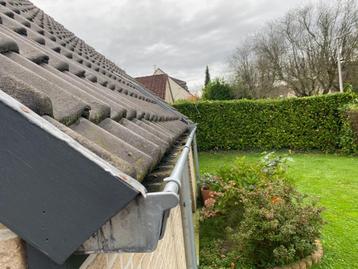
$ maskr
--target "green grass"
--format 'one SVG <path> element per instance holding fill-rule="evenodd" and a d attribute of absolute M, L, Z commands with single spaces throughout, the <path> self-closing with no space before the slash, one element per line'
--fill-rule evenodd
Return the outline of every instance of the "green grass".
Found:
<path fill-rule="evenodd" d="M 326 209 L 323 215 L 326 222 L 323 231 L 322 239 L 324 248 L 324 258 L 320 265 L 313 268 L 326 269 L 345 269 L 358 268 L 358 158 L 337 155 L 312 153 L 298 153 L 292 155 L 294 161 L 289 164 L 288 174 L 293 180 L 298 189 L 303 192 L 308 194 L 312 194 L 320 198 L 320 202 Z M 246 153 L 234 151 L 228 152 L 203 152 L 199 155 L 201 173 L 208 172 L 215 174 L 220 167 L 230 165 L 238 156 L 246 156 L 246 160 L 257 160 L 261 155 L 257 153 Z M 209 246 L 213 239 L 221 236 L 217 223 L 209 223 L 202 225 L 201 231 L 201 247 Z"/>

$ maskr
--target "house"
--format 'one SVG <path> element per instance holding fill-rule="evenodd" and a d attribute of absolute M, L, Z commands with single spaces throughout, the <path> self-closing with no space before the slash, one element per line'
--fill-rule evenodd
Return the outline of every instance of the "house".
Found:
<path fill-rule="evenodd" d="M 136 80 L 140 82 L 144 87 L 148 89 L 157 96 L 164 100 L 168 103 L 171 104 L 178 100 L 184 100 L 192 98 L 193 96 L 189 91 L 186 82 L 172 77 L 167 74 L 159 68 L 155 70 L 154 75 L 141 77 L 136 77 Z"/>
<path fill-rule="evenodd" d="M 23 269 L 48 269 L 79 268 L 84 269 L 151 268 L 162 269 L 197 268 L 197 248 L 194 240 L 193 215 L 196 209 L 196 180 L 199 176 L 196 150 L 195 125 L 159 98 L 153 95 L 123 70 L 27 0 L 0 0 L 0 224 L 0 268 Z"/>

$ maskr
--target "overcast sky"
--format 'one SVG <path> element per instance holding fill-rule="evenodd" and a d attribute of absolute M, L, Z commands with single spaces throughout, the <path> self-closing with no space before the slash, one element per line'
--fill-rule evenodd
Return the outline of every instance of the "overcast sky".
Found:
<path fill-rule="evenodd" d="M 190 89 L 195 90 L 201 88 L 204 80 L 205 65 L 209 66 L 212 77 L 228 76 L 228 61 L 238 45 L 249 35 L 254 33 L 266 22 L 281 16 L 288 10 L 301 4 L 301 0 L 174 0 L 40 0 L 32 0 L 32 2 L 108 58 L 113 61 L 132 76 L 140 76 L 153 74 L 154 66 L 159 67 L 172 76 L 187 81 Z"/>

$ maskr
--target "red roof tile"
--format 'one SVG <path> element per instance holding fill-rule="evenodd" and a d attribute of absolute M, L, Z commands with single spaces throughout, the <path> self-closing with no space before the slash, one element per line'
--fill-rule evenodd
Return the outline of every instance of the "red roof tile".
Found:
<path fill-rule="evenodd" d="M 168 75 L 166 74 L 158 74 L 160 75 L 155 75 L 140 77 L 135 78 L 136 80 L 142 84 L 156 95 L 165 100 L 166 84 L 166 83 L 168 79 Z"/>

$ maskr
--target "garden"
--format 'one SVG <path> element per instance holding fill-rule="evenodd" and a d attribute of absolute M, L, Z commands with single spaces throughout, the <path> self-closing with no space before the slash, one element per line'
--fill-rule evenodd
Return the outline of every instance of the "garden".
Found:
<path fill-rule="evenodd" d="M 213 101 L 186 102 L 177 104 L 176 108 L 198 124 L 198 146 L 200 151 L 201 195 L 203 202 L 200 218 L 200 268 L 328 268 L 354 268 L 358 262 L 358 203 L 357 115 L 357 95 L 350 93 L 299 98 L 254 100 Z"/>
<path fill-rule="evenodd" d="M 313 267 L 323 269 L 356 268 L 358 261 L 358 180 L 358 157 L 344 156 L 332 154 L 280 152 L 276 155 L 290 156 L 291 160 L 287 164 L 287 177 L 299 191 L 317 198 L 319 203 L 324 209 L 322 215 L 325 222 L 323 226 L 321 238 L 324 254 L 320 264 Z M 219 244 L 226 239 L 222 227 L 226 227 L 223 218 L 207 218 L 201 222 L 200 231 L 200 254 L 201 268 L 240 268 L 240 259 L 236 257 L 234 252 L 226 251 L 225 246 Z M 213 175 L 217 174 L 220 169 L 230 168 L 237 158 L 245 157 L 246 162 L 254 163 L 261 159 L 262 155 L 258 153 L 235 151 L 221 152 L 203 152 L 199 155 L 200 159 L 200 169 L 202 175 L 209 173 Z M 232 267 L 233 262 L 235 267 Z"/>

